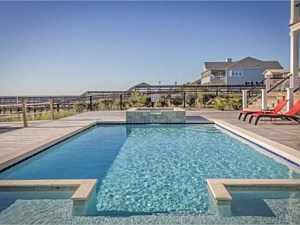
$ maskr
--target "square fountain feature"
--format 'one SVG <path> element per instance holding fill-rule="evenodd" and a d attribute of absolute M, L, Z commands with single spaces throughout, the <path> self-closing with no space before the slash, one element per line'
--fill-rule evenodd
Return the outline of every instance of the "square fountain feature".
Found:
<path fill-rule="evenodd" d="M 186 121 L 185 112 L 186 111 L 180 108 L 132 108 L 126 111 L 126 122 L 129 123 L 185 123 Z"/>

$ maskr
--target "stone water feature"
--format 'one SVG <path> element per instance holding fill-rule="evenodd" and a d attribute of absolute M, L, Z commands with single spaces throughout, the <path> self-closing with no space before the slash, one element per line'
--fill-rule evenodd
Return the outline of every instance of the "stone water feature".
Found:
<path fill-rule="evenodd" d="M 126 111 L 126 123 L 185 123 L 186 121 L 185 112 L 186 111 L 180 108 L 132 108 Z"/>

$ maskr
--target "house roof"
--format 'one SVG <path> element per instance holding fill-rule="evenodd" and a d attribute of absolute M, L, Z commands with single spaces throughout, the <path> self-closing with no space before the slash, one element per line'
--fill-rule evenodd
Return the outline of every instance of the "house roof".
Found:
<path fill-rule="evenodd" d="M 224 69 L 234 63 L 236 62 L 204 62 L 205 71 L 206 70 L 210 70 L 214 69 L 215 70 L 220 69 Z"/>
<path fill-rule="evenodd" d="M 201 79 L 197 79 L 199 80 L 195 80 L 194 82 L 191 83 L 196 84 L 201 84 Z"/>
<path fill-rule="evenodd" d="M 131 91 L 138 87 L 147 87 L 152 86 L 150 84 L 143 82 L 138 84 L 137 84 L 128 89 L 127 91 Z"/>
<path fill-rule="evenodd" d="M 135 87 L 143 87 L 152 86 L 150 84 L 143 82 L 134 86 Z"/>
<path fill-rule="evenodd" d="M 226 69 L 237 68 L 256 68 L 273 69 L 282 69 L 282 67 L 278 61 L 265 61 L 259 60 L 251 57 L 247 57 L 226 67 Z"/>
<path fill-rule="evenodd" d="M 271 76 L 277 74 L 275 75 L 280 75 L 289 74 L 290 72 L 289 70 L 283 69 L 267 69 L 269 70 L 265 70 L 263 73 L 263 75 L 267 76 Z"/>
<path fill-rule="evenodd" d="M 259 60 L 251 57 L 247 57 L 238 61 L 232 62 L 204 62 L 204 70 L 216 70 L 220 69 L 224 70 L 234 68 L 253 68 L 272 69 L 282 69 L 282 67 L 278 61 L 265 61 Z"/>

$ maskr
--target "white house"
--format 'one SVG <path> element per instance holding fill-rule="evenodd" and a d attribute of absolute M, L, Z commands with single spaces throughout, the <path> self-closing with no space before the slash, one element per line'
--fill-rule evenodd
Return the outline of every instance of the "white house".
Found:
<path fill-rule="evenodd" d="M 204 62 L 204 66 L 201 75 L 201 84 L 208 84 L 206 85 L 215 84 L 234 85 L 255 84 L 261 81 L 264 77 L 263 72 L 268 69 L 282 69 L 282 67 L 278 61 L 264 61 L 250 57 L 245 58 L 238 61 L 233 61 L 230 57 L 224 62 Z"/>

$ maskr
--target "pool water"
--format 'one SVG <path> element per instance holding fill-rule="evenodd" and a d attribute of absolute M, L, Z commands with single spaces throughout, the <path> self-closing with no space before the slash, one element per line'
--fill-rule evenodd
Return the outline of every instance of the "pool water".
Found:
<path fill-rule="evenodd" d="M 231 202 L 231 210 L 233 216 L 255 216 L 272 217 L 276 216 L 276 210 L 272 209 L 272 200 L 273 202 L 285 200 L 289 203 L 285 207 L 286 212 L 290 208 L 299 208 L 300 202 L 300 192 L 296 191 L 278 190 L 268 190 L 270 191 L 262 190 L 257 191 L 251 190 L 253 191 L 247 190 L 231 190 L 230 193 L 233 199 Z M 300 215 L 300 210 L 297 214 L 298 218 Z"/>
<path fill-rule="evenodd" d="M 235 138 L 213 125 L 185 124 L 187 125 L 106 125 L 96 126 L 78 135 L 50 148 L 42 153 L 11 168 L 0 174 L 0 179 L 52 179 L 75 178 L 98 178 L 97 198 L 93 202 L 94 206 L 91 215 L 97 215 L 114 217 L 141 216 L 161 215 L 166 216 L 176 214 L 209 216 L 214 214 L 214 210 L 210 207 L 206 179 L 211 178 L 300 178 L 299 170 L 295 167 L 270 156 L 263 151 Z"/>
<path fill-rule="evenodd" d="M 44 191 L 40 191 L 26 190 L 28 191 L 22 190 L 24 191 L 0 191 L 0 200 L 1 198 L 0 205 L 0 212 L 1 212 L 13 204 L 17 201 L 22 200 L 45 199 L 70 199 L 73 193 L 73 191 L 65 190 L 58 190 Z"/>

